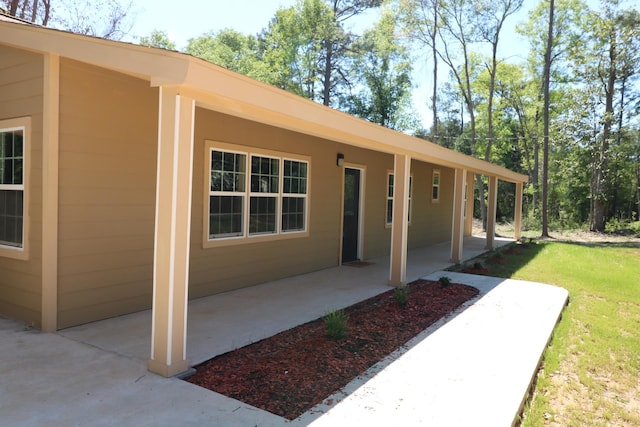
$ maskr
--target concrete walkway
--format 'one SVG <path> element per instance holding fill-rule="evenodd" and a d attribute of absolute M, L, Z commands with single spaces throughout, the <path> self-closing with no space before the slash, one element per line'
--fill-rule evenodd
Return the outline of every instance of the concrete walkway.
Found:
<path fill-rule="evenodd" d="M 426 330 L 406 347 L 379 364 L 334 397 L 332 406 L 318 406 L 292 422 L 237 401 L 173 378 L 167 379 L 149 373 L 146 368 L 149 338 L 145 331 L 145 312 L 51 334 L 28 330 L 14 321 L 0 319 L 0 412 L 2 426 L 78 425 L 85 426 L 225 426 L 448 425 L 501 426 L 512 425 L 554 326 L 567 299 L 567 292 L 559 288 L 541 284 L 437 271 L 429 277 L 436 278 L 446 274 L 455 281 L 478 287 L 482 296 L 447 321 Z M 385 290 L 386 276 L 373 283 L 376 268 L 383 268 L 377 263 L 365 268 L 341 267 L 279 282 L 285 289 L 275 296 L 273 285 L 267 284 L 190 303 L 188 354 L 192 361 L 220 353 L 251 340 L 291 327 L 291 322 L 323 314 L 330 308 L 347 305 Z M 286 310 L 285 322 L 274 315 Z M 294 297 L 295 303 L 287 301 L 278 306 L 279 300 Z M 197 329 L 202 320 L 208 328 Z M 264 323 L 261 318 L 268 315 L 270 320 Z"/>

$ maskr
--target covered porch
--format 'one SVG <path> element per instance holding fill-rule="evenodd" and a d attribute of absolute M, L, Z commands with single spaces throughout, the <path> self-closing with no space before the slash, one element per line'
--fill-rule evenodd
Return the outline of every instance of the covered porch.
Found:
<path fill-rule="evenodd" d="M 190 301 L 188 305 L 187 345 L 186 352 L 190 365 L 194 366 L 218 355 L 247 345 L 322 316 L 329 311 L 345 307 L 391 289 L 389 282 L 390 261 L 389 256 L 366 260 L 366 265 L 356 266 L 345 265 L 300 275 Z M 59 331 L 63 336 L 92 346 L 146 363 L 151 345 L 152 310 L 141 312 L 91 323 Z M 451 242 L 443 243 L 409 250 L 407 258 L 407 283 L 450 266 Z M 486 252 L 486 235 L 476 235 L 464 237 L 462 260 L 468 260 Z M 511 243 L 513 239 L 496 237 L 493 244 L 496 248 Z"/>

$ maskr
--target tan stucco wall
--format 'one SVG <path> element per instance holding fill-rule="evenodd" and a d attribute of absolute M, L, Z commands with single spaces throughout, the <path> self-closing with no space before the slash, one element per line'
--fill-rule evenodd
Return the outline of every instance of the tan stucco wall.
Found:
<path fill-rule="evenodd" d="M 28 260 L 18 260 L 0 256 L 0 314 L 21 320 L 30 325 L 40 327 L 41 307 L 42 217 L 41 203 L 42 199 L 42 125 L 43 103 L 43 73 L 44 61 L 41 55 L 17 50 L 0 45 L 0 120 L 22 117 L 31 117 L 31 150 L 25 155 L 30 156 L 29 185 L 27 189 L 29 200 L 29 235 L 25 244 L 28 250 Z"/>
<path fill-rule="evenodd" d="M 150 88 L 148 82 L 69 60 L 62 60 L 60 70 L 60 122 L 59 237 L 58 328 L 146 309 L 151 306 L 153 263 L 158 99 L 157 89 Z"/>

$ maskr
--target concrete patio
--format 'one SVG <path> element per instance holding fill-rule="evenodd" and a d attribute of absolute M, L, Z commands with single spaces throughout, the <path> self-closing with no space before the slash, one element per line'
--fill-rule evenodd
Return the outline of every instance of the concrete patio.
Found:
<path fill-rule="evenodd" d="M 203 425 L 237 426 L 412 425 L 470 425 L 505 426 L 512 424 L 519 411 L 542 354 L 567 298 L 567 292 L 554 286 L 446 272 L 455 281 L 480 288 L 481 296 L 454 316 L 430 328 L 333 397 L 333 405 L 317 407 L 292 422 L 237 401 L 174 378 L 163 378 L 147 371 L 146 366 L 150 344 L 150 312 L 143 312 L 47 334 L 28 329 L 14 321 L 0 318 L 0 409 L 3 425 L 15 426 L 66 425 L 198 426 Z M 189 305 L 188 346 L 187 353 L 192 365 L 320 316 L 329 310 L 345 306 L 387 290 L 388 259 L 381 258 L 362 268 L 345 266 L 316 272 L 193 301 Z M 437 279 L 447 265 L 448 243 L 409 252 L 407 278 L 411 280 L 426 276 Z M 465 260 L 485 251 L 483 238 L 465 238 Z M 496 246 L 509 243 L 508 239 L 496 239 Z"/>

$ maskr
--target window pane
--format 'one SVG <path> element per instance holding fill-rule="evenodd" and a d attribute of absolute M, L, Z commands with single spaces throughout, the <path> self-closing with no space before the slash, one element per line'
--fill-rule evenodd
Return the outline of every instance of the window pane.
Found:
<path fill-rule="evenodd" d="M 284 160 L 284 172 L 285 170 L 283 181 L 284 181 L 283 192 L 290 194 L 307 194 L 307 166 L 306 162 L 295 161 L 291 160 Z"/>
<path fill-rule="evenodd" d="M 19 185 L 23 184 L 23 130 L 16 130 L 7 132 L 0 132 L 0 184 L 10 184 Z"/>
<path fill-rule="evenodd" d="M 245 191 L 245 171 L 246 155 L 237 153 L 233 153 L 213 150 L 211 158 L 211 191 L 240 192 Z"/>
<path fill-rule="evenodd" d="M 386 221 L 389 225 L 390 224 L 392 223 L 393 213 L 393 201 L 392 199 L 388 199 L 387 202 L 387 206 Z"/>
<path fill-rule="evenodd" d="M 243 196 L 210 196 L 209 236 L 214 238 L 217 237 L 229 237 L 243 235 Z"/>
<path fill-rule="evenodd" d="M 393 197 L 394 185 L 394 176 L 395 175 L 391 174 L 389 175 L 388 176 L 388 192 L 387 196 L 389 197 Z"/>
<path fill-rule="evenodd" d="M 283 197 L 282 220 L 282 231 L 301 231 L 305 230 L 305 204 L 306 198 L 302 197 Z"/>
<path fill-rule="evenodd" d="M 432 195 L 433 200 L 438 200 L 439 196 L 439 187 L 434 185 Z"/>
<path fill-rule="evenodd" d="M 18 247 L 22 247 L 23 239 L 23 190 L 0 190 L 0 244 Z"/>
<path fill-rule="evenodd" d="M 251 156 L 251 192 L 268 193 L 278 193 L 279 183 L 279 159 L 256 156 Z"/>
<path fill-rule="evenodd" d="M 249 225 L 249 233 L 253 234 L 276 233 L 276 202 L 277 198 L 273 197 L 251 197 L 250 200 Z"/>

